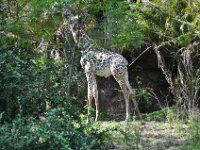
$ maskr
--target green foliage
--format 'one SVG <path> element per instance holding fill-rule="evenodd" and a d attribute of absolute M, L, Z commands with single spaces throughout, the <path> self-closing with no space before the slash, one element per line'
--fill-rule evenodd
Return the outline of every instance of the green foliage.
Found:
<path fill-rule="evenodd" d="M 151 113 L 145 115 L 144 117 L 148 120 L 165 120 L 166 118 L 166 113 L 162 110 L 158 110 L 160 111 L 155 111 Z"/>
<path fill-rule="evenodd" d="M 85 9 L 89 10 L 88 11 L 88 12 L 84 27 L 85 29 L 94 40 L 99 44 L 110 49 L 110 47 L 115 48 L 113 49 L 129 50 L 129 51 L 133 48 L 137 48 L 144 44 L 144 39 L 143 34 L 140 29 L 138 24 L 137 23 L 136 18 L 137 14 L 130 14 L 129 7 L 128 3 L 126 3 L 120 0 L 114 1 L 100 1 L 92 0 L 90 1 L 82 1 L 82 2 L 79 8 L 84 10 Z M 77 9 L 76 5 L 74 8 Z M 79 10 L 76 11 L 79 12 Z"/>
<path fill-rule="evenodd" d="M 151 1 L 153 5 L 146 5 L 139 2 L 130 4 L 126 1 L 116 0 L 107 1 L 87 0 L 83 1 L 67 0 L 61 0 L 57 1 L 49 0 L 1 0 L 0 27 L 0 125 L 0 144 L 2 149 L 56 149 L 96 149 L 103 149 L 108 142 L 109 130 L 96 127 L 91 125 L 85 126 L 83 120 L 79 114 L 85 113 L 83 109 L 83 102 L 79 101 L 84 99 L 85 93 L 84 79 L 78 68 L 78 61 L 79 55 L 72 57 L 73 61 L 66 60 L 62 63 L 56 65 L 55 61 L 35 52 L 39 42 L 44 38 L 53 47 L 58 44 L 54 41 L 54 32 L 61 23 L 62 19 L 61 11 L 66 3 L 74 9 L 77 14 L 83 14 L 87 11 L 84 28 L 89 34 L 97 38 L 97 43 L 110 47 L 117 51 L 127 50 L 132 51 L 146 44 L 150 45 L 153 43 L 159 44 L 173 42 L 182 47 L 186 47 L 190 42 L 192 38 L 200 34 L 200 25 L 199 17 L 200 5 L 199 1 L 173 0 L 164 1 L 156 0 Z M 129 148 L 138 148 L 138 144 L 141 136 L 139 125 L 131 124 L 126 125 L 122 124 L 123 128 L 121 129 L 118 122 L 119 131 L 118 128 L 113 138 L 117 138 Z M 152 110 L 155 106 L 155 99 L 151 93 L 151 89 L 141 89 L 136 92 L 139 103 L 144 112 Z M 175 117 L 173 110 L 166 108 L 166 109 L 145 115 L 148 120 L 155 119 L 173 121 Z M 189 127 L 190 138 L 199 140 L 199 120 L 190 119 Z M 69 50 L 71 55 L 75 48 Z M 130 145 L 133 140 L 135 145 Z M 47 110 L 47 104 L 51 105 Z"/>
<path fill-rule="evenodd" d="M 2 10 L 0 23 L 1 25 L 1 36 L 0 41 L 1 47 L 7 48 L 11 48 L 12 46 L 23 47 L 25 46 L 30 48 L 35 43 L 42 39 L 40 37 L 44 37 L 50 41 L 54 40 L 53 39 L 53 33 L 55 29 L 55 26 L 59 24 L 59 20 L 61 19 L 60 15 L 58 15 L 60 12 L 59 8 L 54 1 L 50 0 L 39 1 L 29 0 L 31 1 L 17 0 L 12 0 L 8 2 L 6 0 L 2 0 L 1 2 Z"/>
<path fill-rule="evenodd" d="M 62 107 L 52 109 L 48 111 L 45 115 L 38 120 L 31 117 L 22 118 L 22 117 L 14 119 L 11 124 L 7 123 L 0 127 L 0 134 L 1 132 L 0 140 L 1 148 L 4 149 L 54 149 L 55 147 L 59 149 L 102 149 L 105 137 L 105 132 L 99 129 L 89 128 L 85 126 L 79 122 L 75 122 L 71 115 L 68 111 L 66 106 L 62 108 Z"/>
<path fill-rule="evenodd" d="M 181 149 L 184 150 L 190 149 L 194 150 L 198 150 L 200 146 L 200 121 L 198 117 L 199 116 L 195 116 L 198 118 L 194 118 L 193 116 L 189 118 L 187 133 L 188 139 L 184 144 Z"/>
<path fill-rule="evenodd" d="M 193 37 L 184 38 L 184 41 L 180 40 L 181 35 L 182 36 L 189 35 L 193 35 L 199 32 L 200 27 L 198 23 L 196 22 L 199 22 L 199 14 L 196 12 L 199 11 L 199 2 L 197 1 L 190 2 L 185 0 L 177 1 L 170 0 L 164 1 L 166 2 L 154 0 L 152 4 L 148 6 L 144 5 L 137 5 L 133 4 L 133 8 L 134 7 L 138 9 L 130 12 L 133 13 L 138 13 L 137 18 L 138 22 L 140 26 L 140 30 L 144 32 L 144 37 L 146 37 L 146 40 L 150 41 L 154 43 L 166 42 L 173 41 L 171 42 L 176 42 L 181 45 L 187 45 L 191 39 Z"/>
<path fill-rule="evenodd" d="M 129 122 L 125 125 L 125 128 L 124 129 L 120 129 L 119 131 L 121 134 L 123 138 L 122 137 L 122 141 L 126 144 L 128 150 L 129 149 L 136 149 L 138 150 L 139 148 L 140 141 L 141 135 L 141 133 L 140 124 L 136 122 L 137 123 L 133 123 Z"/>
<path fill-rule="evenodd" d="M 189 120 L 189 134 L 191 137 L 192 138 L 196 139 L 200 139 L 200 122 L 199 118 L 190 117 Z"/>
<path fill-rule="evenodd" d="M 123 3 L 124 2 L 117 2 L 115 3 L 116 7 L 114 10 L 112 7 L 110 8 L 108 13 L 110 14 L 108 20 L 109 18 L 110 23 L 108 23 L 108 28 L 110 36 L 111 45 L 116 48 L 120 47 L 122 49 L 126 49 L 137 48 L 144 44 L 144 39 L 143 34 L 137 22 L 137 18 L 139 14 L 140 13 L 134 12 L 130 12 L 128 8 L 128 5 Z M 110 4 L 111 6 L 113 5 L 111 4 Z"/>
<path fill-rule="evenodd" d="M 164 121 L 168 121 L 170 124 L 176 120 L 176 116 L 174 111 L 173 108 L 167 107 L 160 110 L 156 111 L 155 111 L 151 113 L 146 114 L 144 115 L 145 119 L 149 120 Z"/>
<path fill-rule="evenodd" d="M 195 150 L 199 150 L 200 144 L 199 139 L 193 139 L 189 140 L 185 143 L 184 144 L 181 148 L 181 150 L 186 150 L 190 149 Z"/>
<path fill-rule="evenodd" d="M 94 127 L 99 127 L 103 130 L 106 130 L 109 134 L 109 139 L 107 143 L 107 147 L 106 148 L 108 149 L 114 146 L 114 145 L 112 144 L 117 143 L 117 148 L 124 149 L 139 149 L 139 145 L 141 144 L 142 131 L 141 127 L 141 123 L 135 120 L 133 121 L 128 121 L 130 122 L 122 121 L 108 121 L 100 122 L 97 124 L 93 124 Z M 109 146 L 111 147 L 108 147 Z"/>
<path fill-rule="evenodd" d="M 42 149 L 40 148 L 51 149 L 57 147 L 60 149 L 94 149 L 101 148 L 103 145 L 106 132 L 96 128 L 96 129 L 85 126 L 82 122 L 80 116 L 79 118 L 80 110 L 76 98 L 71 97 L 67 97 L 64 93 L 66 86 L 69 82 L 67 75 L 68 75 L 68 71 L 59 66 L 52 63 L 47 63 L 47 58 L 35 55 L 31 55 L 26 52 L 21 50 L 11 51 L 7 51 L 2 51 L 0 58 L 1 69 L 0 73 L 1 79 L 1 85 L 0 92 L 1 90 L 0 100 L 1 120 L 2 124 L 0 128 L 0 144 L 2 149 L 24 149 L 28 148 L 33 149 Z M 78 77 L 71 81 L 72 88 L 76 82 Z M 51 106 L 48 110 L 45 108 L 48 101 L 51 105 Z"/>
<path fill-rule="evenodd" d="M 58 78 L 65 72 L 60 72 L 61 74 L 58 74 L 58 68 L 51 66 L 53 65 L 46 66 L 46 58 L 42 57 L 37 57 L 33 58 L 30 54 L 22 50 L 18 50 L 14 51 L 6 50 L 8 51 L 2 51 L 0 58 L 1 70 L 0 74 L 1 78 L 1 89 L 0 87 L 1 93 L 0 99 L 1 105 L 1 111 L 5 111 L 4 117 L 9 120 L 13 118 L 18 114 L 22 115 L 34 114 L 36 115 L 41 113 L 43 114 L 45 110 L 45 105 L 46 101 L 50 101 L 51 103 L 55 103 L 58 101 L 64 102 L 66 98 L 64 97 L 58 97 L 58 93 L 62 93 L 62 89 L 57 88 L 68 82 L 66 77 L 61 78 L 59 82 Z"/>
<path fill-rule="evenodd" d="M 138 89 L 136 92 L 136 98 L 138 102 L 140 110 L 144 113 L 153 111 L 159 109 L 159 106 L 155 104 L 157 104 L 156 98 L 153 95 L 151 90 L 153 89 L 145 88 L 140 88 L 142 89 Z"/>
<path fill-rule="evenodd" d="M 70 72 L 69 66 L 64 64 L 57 64 L 54 60 L 34 51 L 42 37 L 53 45 L 53 33 L 56 27 L 60 22 L 61 17 L 59 8 L 64 1 L 60 1 L 56 4 L 53 0 L 37 1 L 26 1 L 22 0 L 12 1 L 6 1 L 2 0 L 2 5 L 3 11 L 1 14 L 1 29 L 0 44 L 1 46 L 0 61 L 0 121 L 1 125 L 0 130 L 0 141 L 1 149 L 54 149 L 55 147 L 59 149 L 99 149 L 103 147 L 105 132 L 100 131 L 100 129 L 94 129 L 84 125 L 79 115 L 82 110 L 81 109 L 82 102 L 79 102 L 79 98 L 83 96 L 81 92 L 81 80 L 79 72 Z M 71 92 L 69 94 L 67 85 L 70 85 Z"/>
<path fill-rule="evenodd" d="M 33 80 L 35 72 L 31 72 L 32 66 L 30 65 L 33 65 L 30 60 L 30 58 L 28 55 L 27 57 L 25 53 L 20 54 L 20 52 L 14 51 L 2 51 L 0 55 L 0 59 L 1 69 L 0 73 L 1 79 L 0 85 L 1 85 L 0 91 L 1 91 L 0 97 L 1 107 L 1 111 L 5 111 L 5 118 L 10 119 L 12 119 L 16 114 L 21 113 L 27 113 L 26 110 L 28 111 L 28 110 L 32 108 L 26 105 L 29 103 L 26 103 L 27 98 L 31 100 L 29 101 L 33 104 L 38 101 L 32 101 L 31 102 L 32 97 L 36 95 L 34 95 L 34 90 L 32 91 L 27 90 L 29 89 L 33 89 L 35 85 L 36 87 L 34 80 Z M 28 108 L 28 109 L 24 109 L 24 108 Z M 43 101 L 39 102 L 42 103 Z"/>

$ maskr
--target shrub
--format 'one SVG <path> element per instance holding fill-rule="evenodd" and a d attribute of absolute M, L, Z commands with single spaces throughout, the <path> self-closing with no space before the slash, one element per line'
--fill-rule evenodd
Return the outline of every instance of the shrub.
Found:
<path fill-rule="evenodd" d="M 13 120 L 12 123 L 7 123 L 3 124 L 0 128 L 0 144 L 2 149 L 43 149 L 41 148 L 48 149 L 54 149 L 55 147 L 58 149 L 100 149 L 103 147 L 105 140 L 105 133 L 99 129 L 91 128 L 86 127 L 85 125 L 78 121 L 73 119 L 70 115 L 65 108 L 56 108 L 48 111 L 47 114 L 40 119 L 36 119 L 32 117 L 18 117 Z"/>
<path fill-rule="evenodd" d="M 80 109 L 77 97 L 68 95 L 66 91 L 69 81 L 74 88 L 78 82 L 78 75 L 74 75 L 71 81 L 68 80 L 69 75 L 68 70 L 61 65 L 57 65 L 52 62 L 48 62 L 48 58 L 34 54 L 30 54 L 23 50 L 19 50 L 13 51 L 9 50 L 7 51 L 2 51 L 0 58 L 0 75 L 1 79 L 0 86 L 0 117 L 1 121 L 0 134 L 0 144 L 2 149 L 48 149 L 54 149 L 55 147 L 59 149 L 97 149 L 103 147 L 106 137 L 104 132 L 99 129 L 95 129 L 85 125 L 81 119 L 80 115 Z M 50 103 L 50 107 L 46 109 L 46 103 Z"/>

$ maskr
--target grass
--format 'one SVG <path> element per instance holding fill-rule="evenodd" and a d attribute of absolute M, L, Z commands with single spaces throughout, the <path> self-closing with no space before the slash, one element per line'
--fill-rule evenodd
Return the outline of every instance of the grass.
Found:
<path fill-rule="evenodd" d="M 194 139 L 190 139 L 185 142 L 181 148 L 181 150 L 199 150 L 200 148 L 200 139 L 198 139 L 192 138 Z"/>
<path fill-rule="evenodd" d="M 172 126 L 167 122 L 162 122 L 150 121 L 141 123 L 140 121 L 132 121 L 128 122 L 122 121 L 102 121 L 100 122 L 94 123 L 93 126 L 96 126 L 103 129 L 107 129 L 109 131 L 110 139 L 109 146 L 110 146 L 115 149 L 124 150 L 129 150 L 150 149 L 160 149 L 164 150 L 169 148 L 174 147 L 180 148 L 186 138 L 184 137 L 186 136 L 185 132 L 187 128 L 186 126 L 180 123 L 173 124 L 173 126 Z"/>
<path fill-rule="evenodd" d="M 139 146 L 141 134 L 141 123 L 138 121 L 132 121 L 128 122 L 124 121 L 101 121 L 103 122 L 98 122 L 93 124 L 93 126 L 97 126 L 101 128 L 107 129 L 109 131 L 110 135 L 110 141 L 111 141 L 110 145 L 114 146 L 116 150 L 117 149 L 125 150 L 132 149 L 139 149 Z"/>
<path fill-rule="evenodd" d="M 157 150 L 200 150 L 200 120 L 191 117 L 187 120 L 182 121 L 176 118 L 176 114 L 174 108 L 167 107 L 159 111 L 156 111 L 152 113 L 143 115 L 144 119 L 143 121 L 135 120 L 127 122 L 125 121 L 107 121 L 104 117 L 104 121 L 92 122 L 91 126 L 95 128 L 96 127 L 108 132 L 109 139 L 107 143 L 106 149 L 125 150 L 140 150 L 140 149 L 144 150 L 148 149 Z M 107 120 L 115 120 L 113 118 Z"/>
<path fill-rule="evenodd" d="M 186 123 L 184 123 L 179 120 L 174 118 L 171 111 L 166 115 L 161 114 L 167 118 L 160 119 L 159 111 L 153 114 L 147 115 L 149 118 L 142 122 L 135 120 L 127 122 L 123 121 L 99 121 L 91 125 L 100 128 L 105 129 L 109 132 L 109 139 L 107 149 L 124 150 L 137 150 L 142 149 L 147 150 L 145 149 L 162 150 L 172 149 L 189 150 L 200 150 L 200 123 L 193 120 Z M 154 115 L 159 116 L 159 120 L 156 120 Z M 151 117 L 155 119 L 151 119 Z"/>

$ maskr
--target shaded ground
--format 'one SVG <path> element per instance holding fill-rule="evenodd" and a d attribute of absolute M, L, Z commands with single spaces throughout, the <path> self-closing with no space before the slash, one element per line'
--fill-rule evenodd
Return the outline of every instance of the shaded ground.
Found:
<path fill-rule="evenodd" d="M 176 125 L 171 125 L 168 123 L 161 123 L 151 122 L 147 122 L 141 127 L 142 129 L 141 144 L 141 148 L 145 150 L 147 149 L 158 150 L 166 150 L 164 149 L 173 150 L 179 150 L 182 146 L 185 141 L 186 140 L 184 130 L 185 132 L 186 127 L 185 125 L 175 124 Z"/>
<path fill-rule="evenodd" d="M 178 150 L 182 147 L 186 140 L 186 132 L 187 126 L 183 124 L 179 123 L 174 123 L 170 125 L 169 123 L 157 122 L 146 122 L 142 123 L 136 122 L 135 121 L 127 123 L 123 121 L 119 122 L 102 122 L 97 125 L 99 125 L 103 128 L 107 128 L 111 129 L 110 134 L 111 132 L 111 143 L 108 147 L 107 149 L 120 150 L 133 150 L 137 149 L 142 150 Z"/>

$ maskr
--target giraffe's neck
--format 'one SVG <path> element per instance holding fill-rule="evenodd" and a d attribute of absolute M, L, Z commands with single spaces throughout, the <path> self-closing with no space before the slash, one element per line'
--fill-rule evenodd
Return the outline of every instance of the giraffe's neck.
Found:
<path fill-rule="evenodd" d="M 72 20 L 72 18 L 69 19 L 69 24 L 70 30 L 73 36 L 73 38 L 75 42 L 78 46 L 79 47 L 84 49 L 84 51 L 105 51 L 105 49 L 98 45 L 94 43 L 94 42 L 87 34 L 79 25 L 78 23 L 74 23 L 74 16 Z"/>

